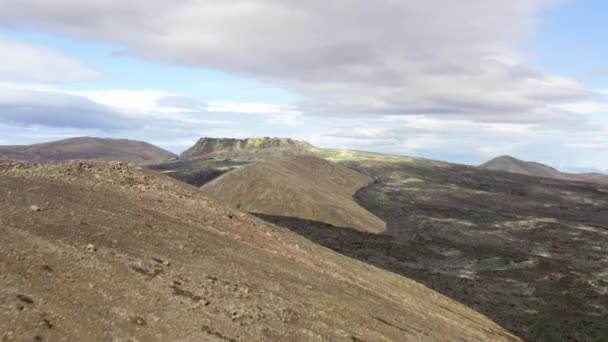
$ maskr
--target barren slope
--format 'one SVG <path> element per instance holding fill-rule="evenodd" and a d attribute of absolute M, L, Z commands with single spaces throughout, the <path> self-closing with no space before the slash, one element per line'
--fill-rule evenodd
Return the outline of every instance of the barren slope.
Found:
<path fill-rule="evenodd" d="M 575 176 L 575 180 L 600 184 L 608 185 L 608 175 L 601 173 L 583 173 L 579 174 L 569 174 L 567 175 L 574 176 Z"/>
<path fill-rule="evenodd" d="M 84 137 L 80 137 L 45 143 L 21 146 L 0 146 L 0 160 L 12 160 L 34 162 L 61 162 L 73 160 L 105 160 L 110 161 L 114 160 L 126 162 L 141 163 L 164 160 L 176 157 L 173 153 L 167 151 L 153 145 L 145 142 L 123 139 L 115 139 Z"/>
<path fill-rule="evenodd" d="M 348 225 L 329 225 L 313 220 L 304 220 L 286 212 L 258 216 L 291 229 L 314 241 L 347 255 L 413 278 L 446 295 L 479 310 L 516 334 L 531 341 L 608 341 L 608 257 L 608 186 L 596 184 L 534 177 L 417 158 L 411 158 L 356 151 L 310 148 L 307 153 L 322 157 L 366 174 L 376 181 L 355 193 L 358 203 L 387 223 L 387 231 L 383 234 L 372 234 L 354 230 Z M 203 182 L 205 172 L 237 167 L 242 163 L 271 158 L 266 150 L 244 155 L 228 154 L 209 160 L 183 165 L 165 165 L 176 172 L 169 173 L 187 181 Z M 273 193 L 273 172 L 258 172 L 257 177 L 248 179 L 266 183 L 265 192 Z M 226 187 L 222 196 L 227 197 L 233 189 Z M 256 196 L 250 195 L 242 198 L 255 202 Z"/>
<path fill-rule="evenodd" d="M 122 340 L 159 341 L 424 341 L 508 341 L 517 339 L 483 316 L 412 281 L 331 252 L 283 229 L 271 226 L 258 219 L 219 206 L 208 200 L 196 189 L 158 175 L 118 164 L 90 164 L 75 163 L 66 165 L 29 166 L 18 164 L 0 164 L 0 227 L 0 341 L 113 341 Z"/>
<path fill-rule="evenodd" d="M 345 226 L 368 232 L 380 232 L 386 229 L 384 222 L 360 206 L 352 198 L 357 190 L 367 185 L 372 181 L 369 177 L 338 164 L 320 158 L 308 156 L 288 156 L 259 161 L 236 169 L 204 185 L 201 190 L 213 198 L 245 211 L 270 215 L 281 215 L 322 222 L 338 226 Z"/>

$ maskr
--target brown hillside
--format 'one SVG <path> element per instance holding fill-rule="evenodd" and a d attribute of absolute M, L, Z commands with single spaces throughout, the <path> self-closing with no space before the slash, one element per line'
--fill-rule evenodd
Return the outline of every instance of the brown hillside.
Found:
<path fill-rule="evenodd" d="M 334 253 L 283 229 L 271 226 L 258 219 L 214 204 L 193 188 L 153 173 L 115 163 L 72 164 L 40 166 L 0 163 L 0 201 L 3 205 L 0 223 L 3 229 L 0 240 L 0 339 L 4 341 L 98 341 L 103 340 L 178 341 L 415 341 L 514 341 L 518 339 L 483 316 L 410 280 Z"/>
<path fill-rule="evenodd" d="M 510 156 L 502 156 L 493 159 L 479 166 L 481 168 L 486 169 L 527 175 L 531 176 L 566 180 L 570 180 L 596 183 L 603 184 L 608 184 L 608 175 L 605 175 L 597 173 L 573 174 L 560 172 L 556 169 L 540 163 L 523 161 Z"/>
<path fill-rule="evenodd" d="M 173 153 L 169 152 L 151 144 L 145 142 L 123 139 L 115 139 L 84 137 L 77 137 L 53 142 L 30 145 L 14 146 L 0 146 L 0 160 L 11 160 L 43 163 L 52 162 L 50 163 L 63 162 L 73 160 L 95 160 L 118 161 L 137 163 L 141 163 L 164 160 L 176 157 Z"/>
<path fill-rule="evenodd" d="M 576 179 L 575 180 L 600 184 L 608 185 L 608 175 L 600 173 L 580 173 L 582 174 L 577 174 L 573 175 Z M 568 174 L 570 175 L 572 176 L 572 174 Z"/>
<path fill-rule="evenodd" d="M 204 185 L 201 189 L 204 193 L 227 204 L 245 211 L 270 215 L 279 215 L 327 223 L 339 227 L 349 227 L 368 232 L 383 232 L 386 228 L 384 222 L 357 204 L 353 199 L 354 192 L 372 182 L 369 177 L 338 164 L 320 158 L 308 156 L 289 156 L 259 161 L 236 169 Z"/>

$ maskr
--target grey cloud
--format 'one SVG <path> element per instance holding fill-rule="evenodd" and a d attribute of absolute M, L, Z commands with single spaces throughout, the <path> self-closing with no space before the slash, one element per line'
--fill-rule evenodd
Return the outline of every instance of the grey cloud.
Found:
<path fill-rule="evenodd" d="M 2 89 L 0 93 L 0 123 L 26 125 L 42 125 L 52 127 L 65 127 L 86 129 L 91 128 L 106 130 L 125 129 L 137 127 L 136 122 L 102 105 L 83 97 L 49 92 L 22 90 L 10 90 Z"/>
<path fill-rule="evenodd" d="M 446 115 L 450 113 L 487 121 L 495 116 L 485 114 L 497 112 L 506 121 L 527 120 L 531 113 L 556 103 L 588 98 L 594 94 L 575 81 L 553 77 L 525 64 L 514 47 L 534 29 L 534 17 L 539 8 L 560 2 L 552 0 L 463 0 L 409 1 L 327 0 L 293 1 L 278 0 L 240 1 L 205 0 L 127 2 L 115 0 L 91 3 L 74 0 L 58 0 L 51 3 L 32 0 L 0 2 L 0 25 L 23 25 L 81 37 L 115 42 L 125 47 L 125 53 L 159 61 L 214 68 L 271 82 L 302 94 L 305 112 L 329 115 L 418 114 Z M 551 120 L 562 120 L 564 113 L 558 113 Z"/>
<path fill-rule="evenodd" d="M 364 129 L 360 128 L 340 129 L 335 132 L 325 134 L 326 137 L 342 139 L 369 140 L 376 140 L 374 141 L 383 140 L 400 140 L 407 139 L 408 136 L 430 133 L 430 131 L 425 129 L 404 126 L 395 128 L 381 127 L 373 124 Z"/>

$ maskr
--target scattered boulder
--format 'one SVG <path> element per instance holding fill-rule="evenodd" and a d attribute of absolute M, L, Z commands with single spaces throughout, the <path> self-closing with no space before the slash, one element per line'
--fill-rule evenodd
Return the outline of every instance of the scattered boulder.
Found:
<path fill-rule="evenodd" d="M 130 319 L 131 323 L 132 323 L 139 326 L 145 326 L 147 323 L 145 319 L 139 316 L 132 316 Z"/>
<path fill-rule="evenodd" d="M 129 264 L 129 267 L 134 271 L 140 274 L 145 276 L 149 279 L 152 279 L 164 272 L 161 266 L 153 262 L 140 260 L 134 263 Z"/>
<path fill-rule="evenodd" d="M 21 294 L 17 294 L 16 297 L 22 302 L 28 304 L 33 304 L 34 302 L 32 298 L 28 296 Z"/>

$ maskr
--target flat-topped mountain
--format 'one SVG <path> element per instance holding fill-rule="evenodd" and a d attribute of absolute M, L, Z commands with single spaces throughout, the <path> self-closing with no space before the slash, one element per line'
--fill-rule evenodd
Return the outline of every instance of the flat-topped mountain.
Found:
<path fill-rule="evenodd" d="M 272 148 L 304 148 L 313 147 L 309 143 L 289 138 L 283 138 L 259 137 L 243 139 L 225 138 L 209 138 L 202 138 L 193 146 L 181 154 L 180 158 L 194 158 L 218 152 L 228 151 L 251 150 L 258 150 Z"/>
<path fill-rule="evenodd" d="M 137 163 L 142 163 L 165 160 L 176 157 L 177 155 L 146 142 L 124 139 L 94 138 L 96 137 L 76 137 L 52 142 L 28 145 L 0 146 L 0 160 L 9 160 L 24 161 L 42 163 L 50 163 L 62 162 L 72 160 L 95 160 L 118 161 Z"/>
<path fill-rule="evenodd" d="M 608 184 L 608 175 L 599 173 L 583 173 L 577 174 L 561 172 L 554 168 L 540 163 L 524 161 L 518 159 L 510 156 L 500 156 L 489 161 L 479 166 L 480 168 L 498 171 L 502 171 L 532 176 L 557 179 L 590 182 L 604 184 Z"/>

